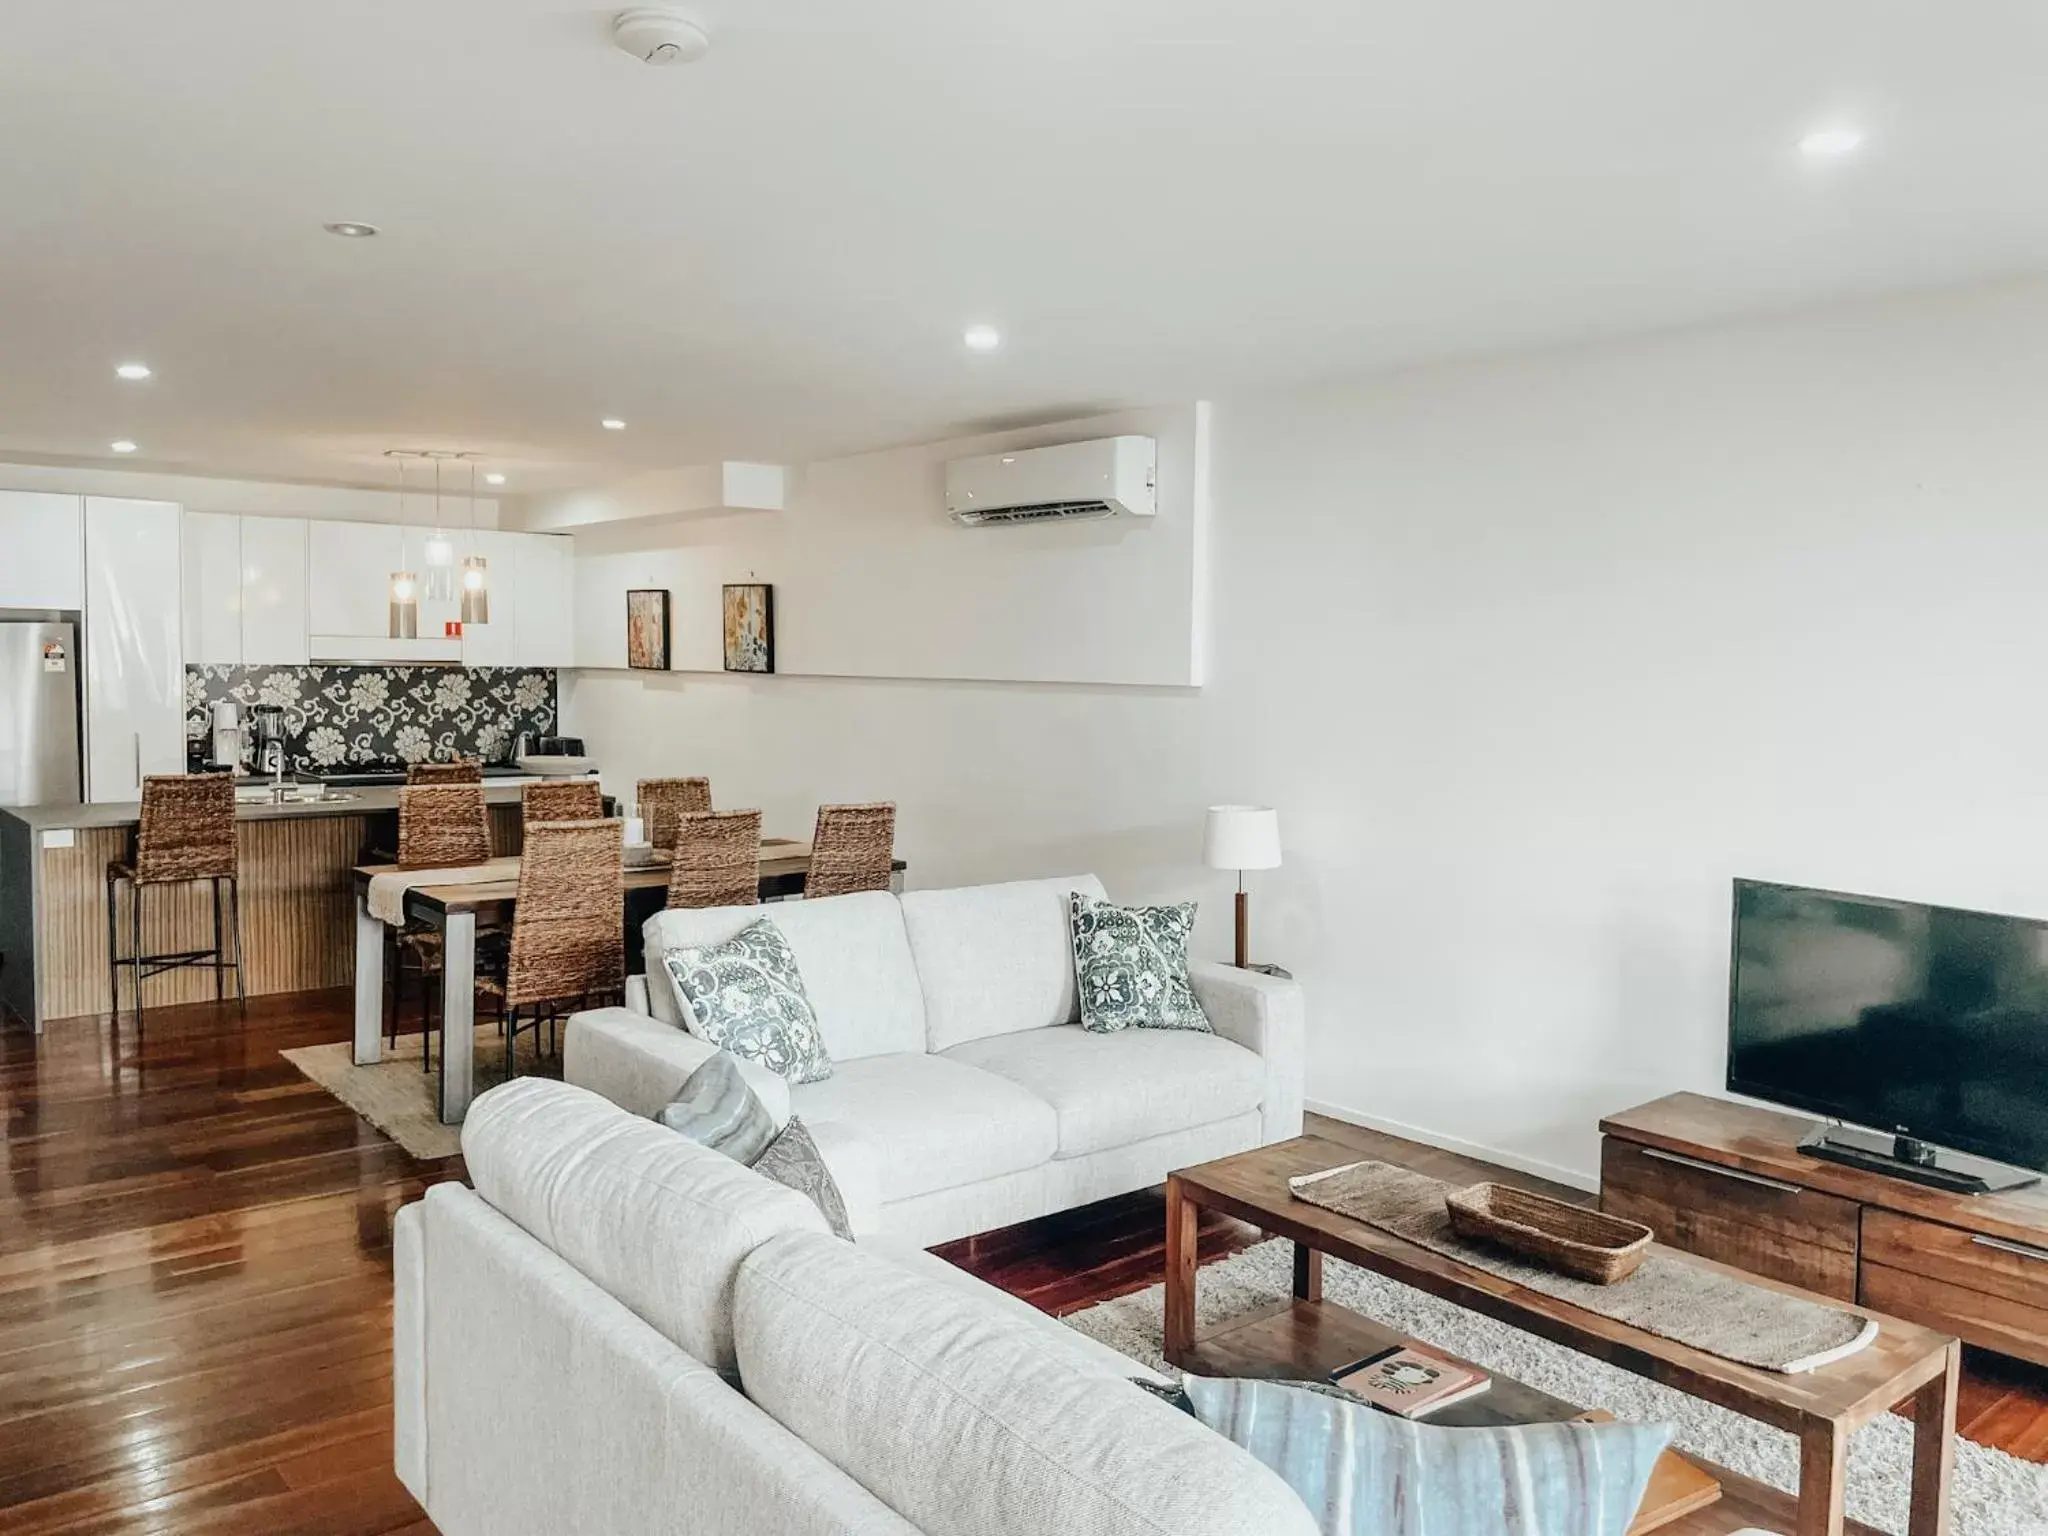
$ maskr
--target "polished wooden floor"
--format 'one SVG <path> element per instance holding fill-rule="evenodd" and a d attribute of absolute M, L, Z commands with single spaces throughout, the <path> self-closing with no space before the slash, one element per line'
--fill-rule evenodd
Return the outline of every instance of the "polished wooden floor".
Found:
<path fill-rule="evenodd" d="M 5 1181 L 0 1181 L 0 1531 L 12 1536 L 64 1533 L 315 1533 L 326 1536 L 432 1531 L 390 1472 L 389 1239 L 391 1213 L 438 1179 L 461 1176 L 460 1160 L 420 1165 L 281 1060 L 281 1049 L 347 1037 L 348 997 L 325 993 L 253 1001 L 247 1019 L 206 1005 L 150 1013 L 146 1043 L 83 1019 L 55 1024 L 39 1046 L 24 1030 L 0 1031 L 0 1102 L 6 1121 Z M 1057 1314 L 1156 1282 L 1161 1272 L 1162 1200 L 1148 1192 L 942 1249 L 961 1265 Z M 2048 1378 L 1973 1357 L 1962 1403 L 1962 1430 L 1972 1438 L 2048 1462 Z M 1431 1149 L 1324 1121 L 1321 1132 L 1441 1176 L 1514 1176 Z M 1215 1220 L 1203 1232 L 1204 1254 L 1222 1255 L 1257 1238 L 1248 1228 Z"/>

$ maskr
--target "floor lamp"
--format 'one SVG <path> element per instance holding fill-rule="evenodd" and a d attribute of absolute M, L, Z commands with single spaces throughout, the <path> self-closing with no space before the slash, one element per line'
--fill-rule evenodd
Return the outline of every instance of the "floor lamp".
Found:
<path fill-rule="evenodd" d="M 1277 867 L 1282 863 L 1276 812 L 1272 807 L 1237 805 L 1214 806 L 1208 809 L 1204 843 L 1204 862 L 1210 867 L 1239 873 L 1235 907 L 1235 963 L 1240 969 L 1249 967 L 1249 934 L 1248 897 L 1243 885 L 1244 871 Z"/>

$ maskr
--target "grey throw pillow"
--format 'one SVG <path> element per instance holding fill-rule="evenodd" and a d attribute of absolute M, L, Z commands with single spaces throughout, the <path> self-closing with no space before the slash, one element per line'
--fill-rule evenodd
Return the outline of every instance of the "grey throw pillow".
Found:
<path fill-rule="evenodd" d="M 715 1045 L 770 1068 L 795 1085 L 829 1078 L 832 1068 L 793 952 L 775 923 L 762 917 L 723 944 L 671 949 L 663 956 L 664 966 L 689 1010 L 689 1032 Z"/>
<path fill-rule="evenodd" d="M 723 1153 L 751 1167 L 774 1140 L 777 1134 L 772 1115 L 742 1076 L 736 1057 L 722 1049 L 692 1072 L 675 1099 L 655 1116 L 661 1124 L 704 1146 Z"/>
<path fill-rule="evenodd" d="M 810 1133 L 798 1117 L 792 1116 L 783 1130 L 752 1165 L 754 1171 L 808 1196 L 818 1207 L 835 1234 L 849 1241 L 854 1240 L 841 1194 Z"/>
<path fill-rule="evenodd" d="M 1187 970 L 1186 947 L 1197 909 L 1193 902 L 1166 906 L 1123 907 L 1073 891 L 1070 895 L 1071 938 L 1083 1028 L 1102 1033 L 1134 1028 L 1208 1030 L 1212 1029 L 1192 989 Z"/>
<path fill-rule="evenodd" d="M 1182 1384 L 1198 1419 L 1241 1446 L 1281 1477 L 1304 1500 L 1325 1536 L 1427 1536 L 1439 1532 L 1486 1532 L 1506 1536 L 1622 1536 L 1635 1517 L 1653 1467 L 1671 1437 L 1670 1425 L 1555 1423 L 1485 1429 L 1432 1426 L 1380 1412 L 1355 1399 L 1280 1382 L 1188 1376 Z"/>

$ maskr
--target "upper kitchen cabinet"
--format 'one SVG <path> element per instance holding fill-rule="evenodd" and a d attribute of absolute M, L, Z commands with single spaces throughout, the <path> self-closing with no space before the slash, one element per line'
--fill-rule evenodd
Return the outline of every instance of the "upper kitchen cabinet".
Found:
<path fill-rule="evenodd" d="M 491 622 L 463 627 L 463 661 L 470 666 L 567 667 L 573 665 L 573 615 L 574 593 L 573 540 L 565 536 L 479 530 L 458 542 L 486 559 L 489 579 Z"/>
<path fill-rule="evenodd" d="M 0 609 L 45 610 L 80 610 L 84 601 L 82 499 L 75 495 L 35 492 L 0 491 L 0 574 Z"/>
<path fill-rule="evenodd" d="M 184 519 L 183 639 L 187 664 L 300 665 L 309 659 L 307 524 L 299 519 L 186 512 Z"/>
<path fill-rule="evenodd" d="M 308 522 L 286 517 L 241 517 L 240 524 L 240 577 L 242 662 L 252 665 L 303 665 L 310 659 Z"/>
<path fill-rule="evenodd" d="M 392 572 L 409 568 L 424 585 L 422 531 L 381 524 L 315 521 L 307 524 L 310 576 L 309 621 L 312 660 L 418 662 L 462 660 L 462 641 L 443 635 L 443 619 L 455 616 L 450 603 L 444 616 L 436 606 L 422 600 L 417 639 L 389 638 L 389 591 Z"/>
<path fill-rule="evenodd" d="M 93 802 L 139 799 L 142 778 L 148 774 L 182 772 L 185 766 L 181 585 L 166 575 L 182 571 L 181 509 L 172 503 L 87 497 L 84 502 L 84 618 L 87 679 L 87 793 Z"/>
<path fill-rule="evenodd" d="M 183 521 L 182 643 L 185 661 L 190 664 L 235 664 L 243 661 L 241 540 L 240 517 L 228 514 L 186 512 Z"/>

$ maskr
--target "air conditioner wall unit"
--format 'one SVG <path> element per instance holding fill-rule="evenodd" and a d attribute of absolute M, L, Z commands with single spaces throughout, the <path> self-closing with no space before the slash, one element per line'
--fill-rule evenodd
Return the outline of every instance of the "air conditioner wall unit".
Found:
<path fill-rule="evenodd" d="M 945 466 L 946 505 L 949 515 L 960 524 L 973 527 L 1132 516 L 1150 517 L 1156 514 L 1156 440 L 1143 436 L 1122 436 L 950 461 Z"/>

